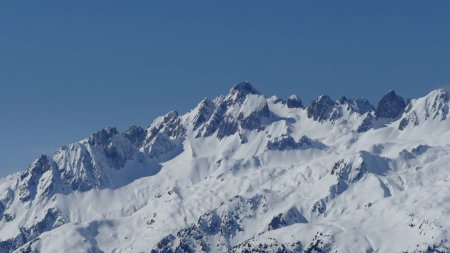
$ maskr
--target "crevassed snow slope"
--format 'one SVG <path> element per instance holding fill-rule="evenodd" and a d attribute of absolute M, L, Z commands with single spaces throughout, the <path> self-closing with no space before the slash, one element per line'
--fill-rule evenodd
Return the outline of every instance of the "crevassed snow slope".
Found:
<path fill-rule="evenodd" d="M 449 95 L 445 90 L 436 90 L 421 98 L 411 100 L 408 104 L 392 90 L 374 108 L 367 100 L 343 98 L 336 101 L 327 96 L 320 96 L 306 108 L 297 96 L 291 96 L 286 102 L 276 97 L 267 98 L 246 81 L 234 86 L 227 95 L 201 101 L 196 108 L 183 115 L 173 112 L 158 118 L 146 129 L 134 126 L 121 133 L 114 128 L 106 128 L 79 142 L 61 147 L 52 155 L 43 155 L 22 172 L 0 179 L 0 253 L 11 252 L 450 252 L 450 144 Z"/>

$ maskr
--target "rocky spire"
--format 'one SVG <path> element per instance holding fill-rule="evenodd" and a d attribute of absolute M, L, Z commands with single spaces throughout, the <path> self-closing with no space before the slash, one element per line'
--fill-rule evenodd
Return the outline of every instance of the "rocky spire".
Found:
<path fill-rule="evenodd" d="M 376 109 L 376 116 L 379 118 L 395 118 L 399 116 L 404 110 L 406 106 L 406 104 L 403 98 L 395 93 L 395 91 L 391 90 L 380 100 Z"/>

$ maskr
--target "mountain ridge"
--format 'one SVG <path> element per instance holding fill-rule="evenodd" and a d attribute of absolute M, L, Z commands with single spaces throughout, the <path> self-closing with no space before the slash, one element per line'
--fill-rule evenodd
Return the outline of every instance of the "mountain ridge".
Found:
<path fill-rule="evenodd" d="M 373 210 L 386 220 L 385 211 L 373 206 L 382 206 L 397 198 L 415 199 L 407 194 L 408 187 L 419 188 L 427 181 L 433 189 L 434 179 L 445 185 L 445 170 L 435 166 L 450 159 L 450 148 L 444 137 L 450 135 L 448 117 L 449 92 L 441 89 L 433 91 L 423 97 L 406 102 L 392 90 L 374 107 L 366 99 L 351 99 L 344 97 L 334 101 L 328 95 L 320 96 L 306 107 L 296 95 L 287 99 L 267 98 L 246 81 L 232 87 L 228 94 L 211 100 L 205 98 L 192 110 L 183 115 L 173 111 L 156 119 L 146 128 L 131 126 L 123 132 L 111 127 L 103 129 L 78 142 L 60 148 L 52 155 L 42 155 L 25 170 L 0 180 L 0 252 L 53 252 L 57 250 L 45 244 L 58 230 L 66 231 L 80 242 L 73 249 L 91 252 L 139 252 L 143 251 L 170 252 L 270 250 L 284 252 L 346 252 L 364 248 L 369 251 L 393 249 L 410 252 L 437 252 L 449 250 L 447 225 L 448 219 L 431 221 L 426 213 L 396 214 L 407 219 L 418 215 L 428 222 L 430 236 L 415 235 L 407 224 L 391 236 L 401 238 L 400 233 L 408 234 L 412 239 L 402 243 L 380 244 L 384 237 L 377 231 L 363 230 L 353 246 L 344 238 L 356 235 L 355 222 L 346 221 L 338 226 L 333 224 L 342 220 L 337 217 L 356 215 L 357 219 L 365 220 L 364 211 Z M 279 230 L 293 234 L 291 242 L 280 237 Z M 442 211 L 450 210 L 448 204 L 434 205 L 420 199 Z M 128 220 L 139 228 L 134 231 L 122 224 Z M 60 237 L 57 249 L 68 249 Z M 407 202 L 410 207 L 421 208 L 415 201 Z M 308 232 L 298 232 L 303 227 L 308 227 Z M 350 231 L 344 237 L 343 226 Z M 398 225 L 403 219 L 390 221 Z M 365 192 L 367 196 L 359 196 L 358 191 Z M 111 210 L 102 210 L 106 206 L 111 206 Z M 118 242 L 109 245 L 113 239 Z"/>

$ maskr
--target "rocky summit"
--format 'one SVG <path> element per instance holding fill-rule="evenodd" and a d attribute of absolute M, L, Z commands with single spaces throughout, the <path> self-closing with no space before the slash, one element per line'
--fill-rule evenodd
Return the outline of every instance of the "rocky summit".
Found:
<path fill-rule="evenodd" d="M 233 86 L 227 94 L 213 99 L 206 98 L 185 115 L 173 111 L 155 119 L 148 127 L 132 126 L 124 131 L 109 127 L 92 134 L 85 139 L 59 148 L 54 153 L 40 156 L 21 172 L 0 179 L 0 253 L 63 252 L 400 252 L 450 252 L 450 146 L 449 93 L 441 88 L 424 96 L 406 101 L 391 90 L 374 107 L 364 98 L 353 99 L 345 97 L 335 100 L 324 94 L 306 106 L 296 94 L 286 99 L 265 96 L 247 81 Z"/>

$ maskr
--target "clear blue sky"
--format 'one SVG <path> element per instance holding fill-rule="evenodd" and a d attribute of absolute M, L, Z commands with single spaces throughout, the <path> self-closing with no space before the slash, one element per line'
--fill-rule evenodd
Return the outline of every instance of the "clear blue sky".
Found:
<path fill-rule="evenodd" d="M 296 93 L 306 102 L 323 93 L 333 96 L 366 97 L 374 103 L 391 88 L 407 98 L 425 95 L 429 90 L 450 85 L 450 1 L 193 1 L 59 1 L 0 1 L 0 176 L 24 168 L 41 153 L 50 152 L 60 146 L 88 136 L 91 132 L 107 126 L 116 126 L 122 130 L 131 124 L 148 125 L 155 117 L 171 110 L 186 111 L 204 97 L 213 97 L 226 93 L 233 84 L 243 80 L 250 80 L 262 93 L 284 97 Z"/>

